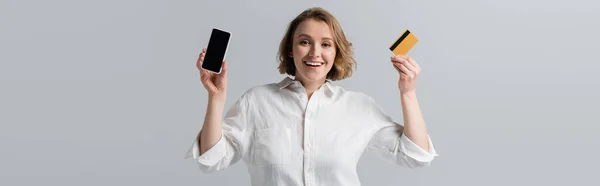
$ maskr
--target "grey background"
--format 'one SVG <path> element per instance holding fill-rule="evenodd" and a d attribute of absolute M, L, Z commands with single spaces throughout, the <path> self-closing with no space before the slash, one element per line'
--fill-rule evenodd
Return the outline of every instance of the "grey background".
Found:
<path fill-rule="evenodd" d="M 597 55 L 600 41 L 599 4 L 581 0 L 561 1 L 484 1 L 480 0 L 436 1 L 190 1 L 129 0 L 81 1 L 1 0 L 0 9 L 0 185 L 250 185 L 244 163 L 239 163 L 224 171 L 214 174 L 201 174 L 194 161 L 182 159 L 202 124 L 208 96 L 200 83 L 195 61 L 201 48 L 206 46 L 212 26 L 232 31 L 233 35 L 228 57 L 230 67 L 227 109 L 245 90 L 255 85 L 280 81 L 284 76 L 277 73 L 275 56 L 279 42 L 288 22 L 307 7 L 320 6 L 330 10 L 340 21 L 347 35 L 354 45 L 358 68 L 353 78 L 335 83 L 352 90 L 364 92 L 373 97 L 397 120 L 402 121 L 397 85 L 397 73 L 389 63 L 390 52 L 387 48 L 404 29 L 410 29 L 421 41 L 409 54 L 424 68 L 418 83 L 418 95 L 434 144 L 440 155 L 430 168 L 411 170 L 388 163 L 369 153 L 365 154 L 358 168 L 363 185 L 598 185 L 599 129 L 600 79 Z"/>

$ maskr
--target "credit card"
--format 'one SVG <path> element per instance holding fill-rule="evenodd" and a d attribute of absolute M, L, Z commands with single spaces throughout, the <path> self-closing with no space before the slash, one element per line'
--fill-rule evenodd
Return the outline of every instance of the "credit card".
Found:
<path fill-rule="evenodd" d="M 414 34 L 409 31 L 410 30 L 405 30 L 405 32 L 390 46 L 390 50 L 396 55 L 406 55 L 413 47 L 418 41 Z"/>

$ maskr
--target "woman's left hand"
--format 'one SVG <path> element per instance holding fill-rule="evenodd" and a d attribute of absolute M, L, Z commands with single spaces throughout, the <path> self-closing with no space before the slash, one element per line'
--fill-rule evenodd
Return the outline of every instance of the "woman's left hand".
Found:
<path fill-rule="evenodd" d="M 393 65 L 400 75 L 398 83 L 398 87 L 401 94 L 412 93 L 416 93 L 416 84 L 417 78 L 421 71 L 421 67 L 410 57 L 405 56 L 401 55 L 397 55 L 390 58 Z"/>

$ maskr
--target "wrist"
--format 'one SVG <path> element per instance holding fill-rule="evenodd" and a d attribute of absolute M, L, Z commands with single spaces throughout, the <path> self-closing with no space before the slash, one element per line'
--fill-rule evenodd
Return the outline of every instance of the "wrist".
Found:
<path fill-rule="evenodd" d="M 224 103 L 226 100 L 226 96 L 224 93 L 222 94 L 209 95 L 208 100 L 209 98 L 209 102 L 218 103 Z"/>
<path fill-rule="evenodd" d="M 417 95 L 415 91 L 411 91 L 407 92 L 401 92 L 400 95 L 401 93 L 401 98 L 404 99 L 413 99 L 417 97 Z"/>

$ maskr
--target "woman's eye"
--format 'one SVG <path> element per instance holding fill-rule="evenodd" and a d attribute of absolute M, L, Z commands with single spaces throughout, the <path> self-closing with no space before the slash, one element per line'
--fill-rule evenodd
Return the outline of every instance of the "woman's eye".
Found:
<path fill-rule="evenodd" d="M 305 40 L 304 40 L 300 42 L 301 45 L 305 45 L 309 44 L 309 42 Z"/>
<path fill-rule="evenodd" d="M 325 43 L 321 46 L 326 47 L 331 47 L 331 44 L 327 43 Z"/>

